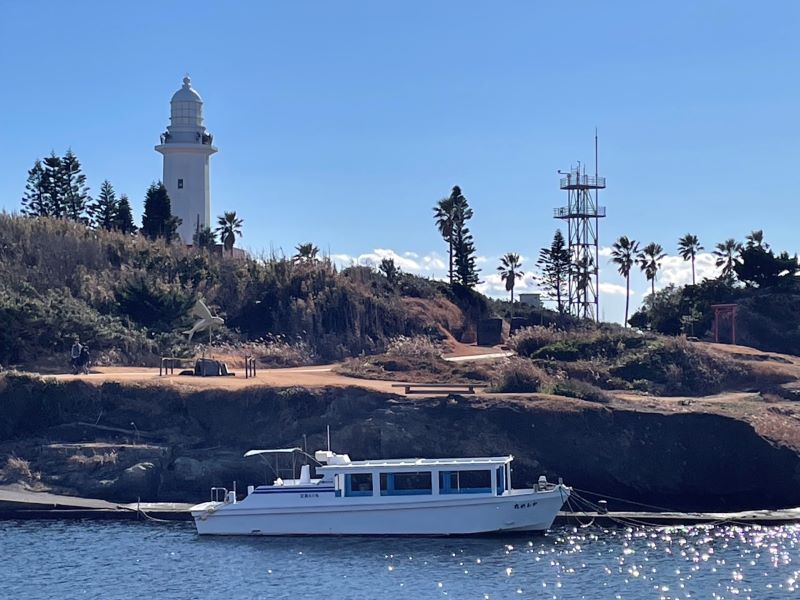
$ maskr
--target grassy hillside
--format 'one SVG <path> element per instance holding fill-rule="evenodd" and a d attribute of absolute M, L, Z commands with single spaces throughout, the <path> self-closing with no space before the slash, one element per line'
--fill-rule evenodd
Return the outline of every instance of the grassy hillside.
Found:
<path fill-rule="evenodd" d="M 298 263 L 284 257 L 227 259 L 177 244 L 167 245 L 113 232 L 97 231 L 69 221 L 0 215 L 0 365 L 42 365 L 49 360 L 62 361 L 75 336 L 88 343 L 97 361 L 151 365 L 160 355 L 186 355 L 191 351 L 180 331 L 191 323 L 186 313 L 200 296 L 227 322 L 214 341 L 234 343 L 281 339 L 286 344 L 307 348 L 309 354 L 323 361 L 382 350 L 395 335 L 437 334 L 444 328 L 459 335 L 488 311 L 485 298 L 466 290 L 452 291 L 443 284 L 405 274 L 394 282 L 364 266 L 338 270 L 327 260 Z"/>

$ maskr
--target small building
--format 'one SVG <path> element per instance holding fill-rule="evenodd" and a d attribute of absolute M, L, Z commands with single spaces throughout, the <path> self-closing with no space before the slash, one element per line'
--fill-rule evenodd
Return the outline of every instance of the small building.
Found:
<path fill-rule="evenodd" d="M 540 293 L 520 293 L 518 297 L 519 297 L 519 302 L 524 305 L 529 306 L 536 308 L 543 308 L 543 305 Z"/>

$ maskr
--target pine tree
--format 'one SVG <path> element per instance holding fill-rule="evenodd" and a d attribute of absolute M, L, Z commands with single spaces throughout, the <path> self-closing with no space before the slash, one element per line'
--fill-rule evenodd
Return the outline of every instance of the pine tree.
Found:
<path fill-rule="evenodd" d="M 136 233 L 137 229 L 134 223 L 130 203 L 127 195 L 123 194 L 120 197 L 118 204 L 114 222 L 114 229 L 125 234 L 131 234 Z"/>
<path fill-rule="evenodd" d="M 563 314 L 565 310 L 564 294 L 572 264 L 571 257 L 564 238 L 560 230 L 556 230 L 550 248 L 544 248 L 540 250 L 537 266 L 541 267 L 541 274 L 538 278 L 539 282 L 545 289 L 555 295 L 557 303 L 557 311 Z"/>
<path fill-rule="evenodd" d="M 109 230 L 115 229 L 119 207 L 113 187 L 108 180 L 103 180 L 98 197 L 90 204 L 88 209 L 93 227 Z"/>
<path fill-rule="evenodd" d="M 47 198 L 45 184 L 45 171 L 40 160 L 36 159 L 33 167 L 28 172 L 28 176 L 25 193 L 21 201 L 22 206 L 21 210 L 22 214 L 30 217 L 43 216 L 48 216 Z"/>
<path fill-rule="evenodd" d="M 42 182 L 42 186 L 44 193 L 44 197 L 45 215 L 62 219 L 65 215 L 65 205 L 63 176 L 62 159 L 56 155 L 54 151 L 51 151 L 51 155 L 44 159 L 44 170 Z"/>
<path fill-rule="evenodd" d="M 88 223 L 89 219 L 87 215 L 87 205 L 90 200 L 89 189 L 86 183 L 86 176 L 82 172 L 80 162 L 70 148 L 69 148 L 61 161 L 62 180 L 65 215 L 68 218 L 79 222 Z"/>
<path fill-rule="evenodd" d="M 479 281 L 478 270 L 476 266 L 476 252 L 472 235 L 466 224 L 473 216 L 473 212 L 464 196 L 460 193 L 460 189 L 454 187 L 454 191 L 458 189 L 458 195 L 453 198 L 453 215 L 452 240 L 455 272 L 454 281 L 463 286 L 470 288 L 474 287 Z"/>
<path fill-rule="evenodd" d="M 147 191 L 142 222 L 142 233 L 151 240 L 162 238 L 169 242 L 175 238 L 180 220 L 171 214 L 171 203 L 165 187 L 161 181 L 151 184 Z"/>

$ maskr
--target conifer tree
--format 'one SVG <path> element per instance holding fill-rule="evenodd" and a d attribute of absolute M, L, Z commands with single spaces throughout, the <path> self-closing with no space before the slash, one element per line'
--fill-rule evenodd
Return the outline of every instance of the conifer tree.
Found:
<path fill-rule="evenodd" d="M 51 151 L 51 155 L 44 159 L 44 170 L 42 180 L 42 186 L 44 193 L 44 197 L 45 215 L 59 218 L 63 218 L 65 214 L 65 206 L 63 176 L 62 162 L 61 158 Z"/>
<path fill-rule="evenodd" d="M 137 229 L 134 223 L 130 203 L 127 195 L 123 194 L 120 197 L 117 207 L 114 223 L 114 229 L 122 233 L 129 234 L 135 233 Z"/>
<path fill-rule="evenodd" d="M 200 229 L 193 235 L 193 245 L 202 250 L 212 250 L 217 243 L 216 231 L 207 226 Z"/>
<path fill-rule="evenodd" d="M 472 289 L 479 281 L 478 272 L 476 265 L 476 252 L 472 235 L 466 224 L 473 216 L 473 212 L 459 188 L 458 193 L 453 199 L 453 225 L 452 230 L 454 265 L 455 269 L 454 278 L 455 282 Z"/>
<path fill-rule="evenodd" d="M 538 279 L 544 289 L 552 293 L 556 299 L 558 312 L 563 314 L 566 307 L 564 296 L 572 264 L 571 257 L 564 238 L 560 230 L 556 230 L 550 248 L 541 248 L 537 264 L 541 269 L 541 274 Z"/>
<path fill-rule="evenodd" d="M 21 201 L 22 206 L 21 210 L 22 214 L 30 217 L 43 216 L 48 216 L 47 196 L 45 186 L 45 171 L 40 160 L 37 159 L 32 167 L 28 172 L 28 177 L 25 192 Z"/>
<path fill-rule="evenodd" d="M 61 182 L 64 201 L 64 215 L 68 218 L 79 222 L 88 223 L 87 208 L 88 203 L 91 199 L 89 195 L 89 189 L 86 183 L 86 177 L 81 168 L 80 162 L 70 148 L 61 160 Z"/>
<path fill-rule="evenodd" d="M 92 225 L 97 228 L 101 228 L 109 231 L 115 228 L 119 206 L 114 189 L 109 180 L 103 180 L 98 197 L 90 204 L 88 209 L 91 219 Z"/>
<path fill-rule="evenodd" d="M 175 238 L 180 220 L 171 214 L 171 203 L 165 186 L 160 182 L 151 184 L 147 191 L 142 222 L 142 233 L 151 240 L 162 238 L 169 242 Z"/>

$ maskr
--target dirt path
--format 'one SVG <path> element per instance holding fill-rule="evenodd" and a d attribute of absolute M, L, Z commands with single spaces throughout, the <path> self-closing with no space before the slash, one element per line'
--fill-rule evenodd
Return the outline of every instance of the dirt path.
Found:
<path fill-rule="evenodd" d="M 382 381 L 348 377 L 335 372 L 338 363 L 304 367 L 259 369 L 255 377 L 245 379 L 242 366 L 236 367 L 239 361 L 233 360 L 227 361 L 237 375 L 228 377 L 199 377 L 172 375 L 159 376 L 158 368 L 134 367 L 94 367 L 89 375 L 58 374 L 46 376 L 61 381 L 80 380 L 93 383 L 118 382 L 143 383 L 167 385 L 184 385 L 189 387 L 207 389 L 239 389 L 252 386 L 263 386 L 286 387 L 297 386 L 313 388 L 326 387 L 359 387 L 387 393 L 397 393 L 396 381 Z M 508 355 L 508 352 L 496 347 L 481 347 L 462 344 L 458 344 L 454 351 L 445 355 L 445 359 L 453 361 L 495 359 Z"/>
<path fill-rule="evenodd" d="M 204 389 L 239 389 L 255 386 L 289 387 L 296 386 L 313 388 L 324 387 L 360 387 L 390 393 L 398 391 L 392 387 L 393 382 L 388 382 L 345 377 L 332 371 L 334 364 L 322 366 L 258 370 L 256 377 L 246 378 L 241 370 L 237 370 L 235 376 L 223 377 L 200 377 L 173 375 L 160 376 L 157 368 L 114 367 L 95 367 L 89 375 L 78 375 L 66 374 L 51 376 L 57 380 L 62 381 L 79 380 L 98 384 L 109 382 L 144 383 L 160 385 L 173 385 Z"/>

